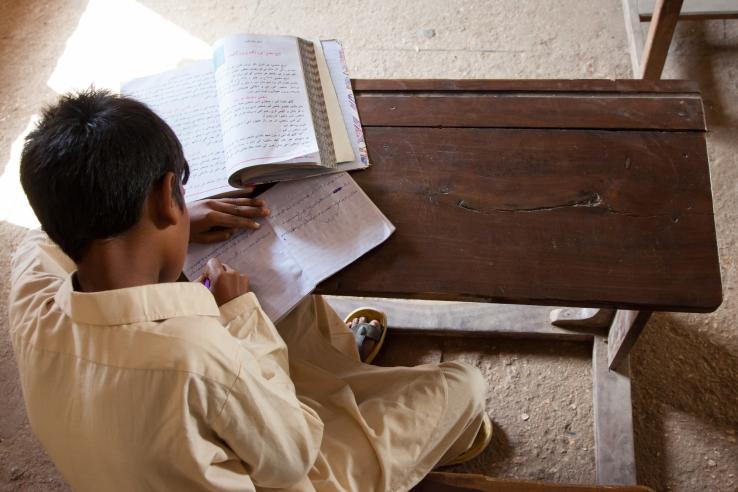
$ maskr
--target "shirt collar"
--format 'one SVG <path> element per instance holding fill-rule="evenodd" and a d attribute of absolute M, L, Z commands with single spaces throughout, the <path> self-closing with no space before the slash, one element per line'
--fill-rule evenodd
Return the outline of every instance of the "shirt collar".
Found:
<path fill-rule="evenodd" d="M 54 297 L 56 301 L 64 313 L 74 321 L 82 324 L 105 325 L 118 325 L 161 320 L 177 317 L 192 316 L 220 316 L 219 309 L 210 291 L 202 284 L 195 282 L 175 282 L 155 284 L 90 293 L 78 292 L 73 289 L 72 274 L 69 274 Z"/>

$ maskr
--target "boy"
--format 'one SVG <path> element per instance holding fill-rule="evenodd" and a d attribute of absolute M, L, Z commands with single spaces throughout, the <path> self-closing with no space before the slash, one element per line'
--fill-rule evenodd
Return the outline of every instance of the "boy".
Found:
<path fill-rule="evenodd" d="M 391 368 L 363 365 L 351 332 L 319 296 L 308 297 L 275 328 L 249 290 L 247 277 L 212 259 L 208 265 L 209 289 L 200 282 L 177 282 L 190 240 L 207 241 L 225 239 L 234 228 L 257 227 L 252 219 L 269 213 L 262 202 L 245 198 L 199 202 L 189 212 L 182 197 L 189 170 L 179 143 L 171 129 L 146 106 L 134 100 L 97 90 L 66 96 L 45 112 L 39 126 L 28 136 L 21 161 L 21 183 L 47 235 L 33 230 L 14 255 L 10 304 L 11 335 L 31 426 L 60 471 L 75 490 L 257 490 L 268 487 L 295 490 L 408 490 L 436 465 L 467 459 L 482 451 L 492 433 L 484 409 L 485 384 L 478 371 L 459 363 Z"/>

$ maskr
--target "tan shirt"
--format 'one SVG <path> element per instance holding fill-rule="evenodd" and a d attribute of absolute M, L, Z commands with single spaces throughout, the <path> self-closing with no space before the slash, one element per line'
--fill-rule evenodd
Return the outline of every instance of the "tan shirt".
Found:
<path fill-rule="evenodd" d="M 304 491 L 408 490 L 438 462 L 462 430 L 447 415 L 448 388 L 439 366 L 377 367 L 360 363 L 351 332 L 318 295 L 308 298 L 275 328 L 250 292 L 218 308 L 206 287 L 195 283 L 168 283 L 94 293 L 74 292 L 70 277 L 76 266 L 39 231 L 31 231 L 13 258 L 10 303 L 10 329 L 31 427 L 67 481 L 77 490 L 209 490 L 242 491 L 276 488 Z"/>
<path fill-rule="evenodd" d="M 121 490 L 254 490 L 253 481 L 264 487 L 288 487 L 304 477 L 314 462 L 322 439 L 323 425 L 313 410 L 298 400 L 289 373 L 286 346 L 260 308 L 256 297 L 250 292 L 218 308 L 206 287 L 195 283 L 169 283 L 94 293 L 74 292 L 70 277 L 75 265 L 40 232 L 34 231 L 18 250 L 13 261 L 10 312 L 11 333 L 31 426 L 60 471 L 75 490 L 101 490 L 109 487 Z"/>

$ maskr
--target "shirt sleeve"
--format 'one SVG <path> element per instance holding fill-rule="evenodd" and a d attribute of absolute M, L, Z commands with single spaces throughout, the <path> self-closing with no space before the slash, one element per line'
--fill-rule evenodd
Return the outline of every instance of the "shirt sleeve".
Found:
<path fill-rule="evenodd" d="M 10 319 L 12 326 L 16 324 L 19 316 L 23 317 L 28 313 L 34 312 L 41 306 L 54 296 L 59 286 L 69 274 L 75 270 L 76 266 L 72 260 L 62 252 L 60 248 L 50 240 L 42 230 L 31 230 L 27 234 L 13 255 L 11 261 Z"/>
<path fill-rule="evenodd" d="M 317 456 L 322 439 L 323 423 L 315 411 L 298 399 L 294 385 L 290 379 L 286 346 L 271 322 L 260 307 L 253 293 L 248 293 L 221 306 L 221 320 L 231 334 L 240 341 L 239 371 L 217 420 L 216 431 L 245 464 L 254 483 L 263 487 L 283 488 L 293 485 L 306 476 Z"/>

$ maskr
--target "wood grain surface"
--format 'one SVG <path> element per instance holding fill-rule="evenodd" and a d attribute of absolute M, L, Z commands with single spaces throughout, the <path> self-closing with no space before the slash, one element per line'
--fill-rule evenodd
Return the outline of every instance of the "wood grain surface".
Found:
<path fill-rule="evenodd" d="M 632 95 L 628 97 L 611 95 L 598 96 L 569 94 L 552 95 L 500 94 L 467 94 L 463 95 L 431 94 L 406 95 L 394 93 L 357 95 L 363 127 L 382 126 L 430 127 L 464 127 L 605 129 L 704 130 L 705 124 L 701 99 L 693 95 L 677 97 L 661 97 Z"/>
<path fill-rule="evenodd" d="M 452 92 L 464 91 L 496 93 L 509 92 L 534 92 L 567 93 L 576 92 L 580 93 L 595 92 L 603 94 L 610 93 L 651 93 L 662 96 L 677 93 L 699 93 L 699 86 L 696 81 L 684 80 L 671 80 L 649 81 L 628 79 L 616 80 L 584 79 L 536 79 L 498 80 L 476 79 L 354 79 L 351 84 L 356 93 L 382 92 L 407 92 L 411 91 Z"/>
<path fill-rule="evenodd" d="M 432 472 L 411 491 L 416 492 L 544 492 L 563 491 L 570 492 L 654 492 L 650 488 L 643 486 L 634 486 L 565 484 L 531 481 L 523 481 L 495 478 L 477 474 L 469 474 L 438 472 Z"/>
<path fill-rule="evenodd" d="M 320 293 L 455 300 L 479 300 L 508 303 L 679 311 L 713 311 L 722 301 L 704 128 L 694 117 L 702 114 L 701 101 L 693 94 L 689 97 L 695 109 L 687 117 L 663 108 L 683 107 L 684 94 L 622 94 L 623 105 L 601 102 L 600 96 L 574 97 L 600 128 L 580 129 L 572 111 L 572 93 L 547 92 L 545 97 L 559 102 L 551 104 L 552 119 L 559 118 L 558 128 L 536 128 L 540 107 L 523 98 L 506 115 L 516 128 L 482 128 L 485 118 L 501 122 L 501 115 L 477 110 L 498 93 L 491 92 L 476 96 L 465 91 L 444 96 L 475 115 L 474 128 L 441 128 L 422 125 L 397 126 L 392 111 L 370 118 L 371 124 L 364 127 L 372 168 L 352 175 L 398 230 L 385 244 L 319 285 Z M 382 94 L 376 81 L 373 90 L 356 92 L 362 119 L 385 98 L 396 98 L 397 92 Z M 634 98 L 649 100 L 650 108 L 664 117 L 655 119 L 641 111 L 622 112 Z M 574 84 L 590 94 L 596 87 L 607 93 L 606 99 L 618 101 L 612 90 L 619 82 L 595 81 L 591 87 L 581 83 Z M 606 121 L 632 116 L 632 129 L 611 129 Z M 422 91 L 405 90 L 401 95 L 408 100 L 427 101 L 425 85 Z M 442 126 L 457 116 L 444 112 L 435 123 Z M 643 85 L 651 92 L 660 85 L 650 80 Z M 531 120 L 531 127 L 517 128 L 519 120 Z M 419 118 L 423 107 L 417 103 L 414 110 Z M 630 90 L 640 81 L 627 81 Z M 662 122 L 658 129 L 642 129 Z M 673 121 L 692 121 L 681 126 Z"/>

